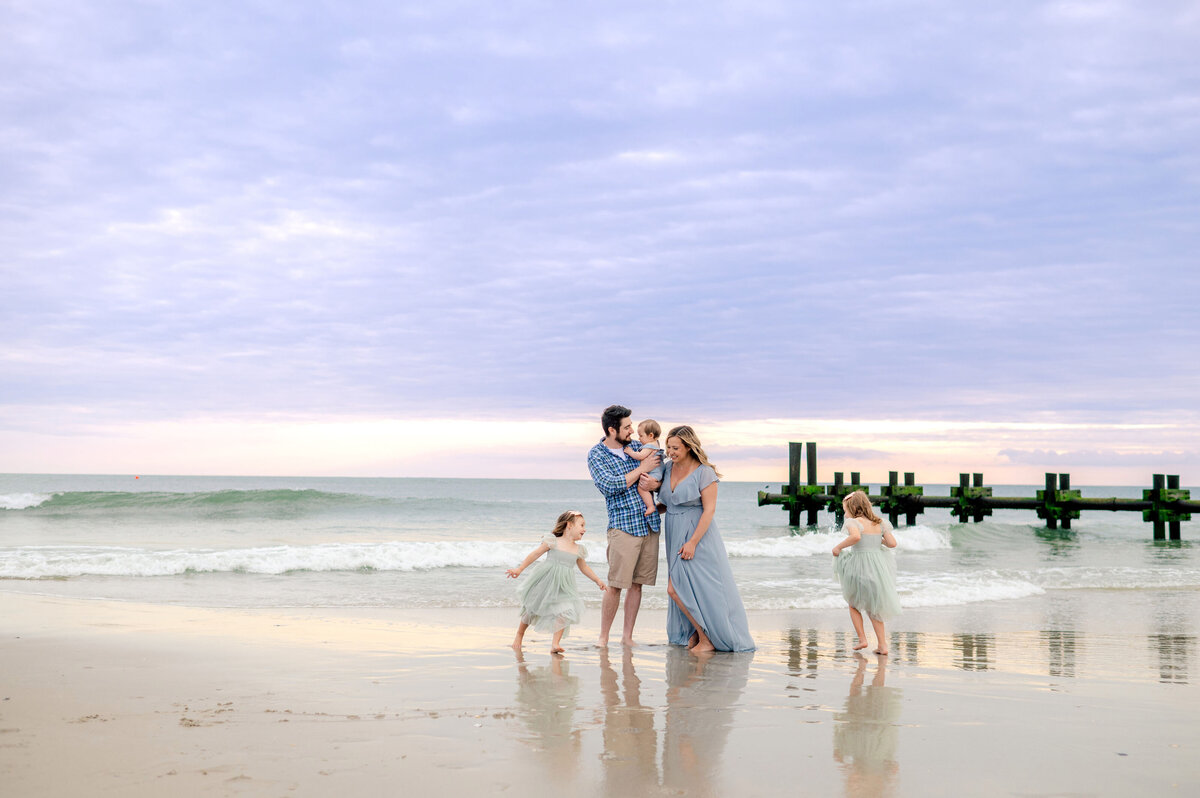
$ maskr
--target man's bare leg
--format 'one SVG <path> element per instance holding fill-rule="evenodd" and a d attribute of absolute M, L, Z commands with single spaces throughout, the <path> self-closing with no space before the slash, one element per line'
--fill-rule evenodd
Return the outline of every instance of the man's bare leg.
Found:
<path fill-rule="evenodd" d="M 602 598 L 599 634 L 597 645 L 602 648 L 607 647 L 610 630 L 620 603 L 621 589 L 610 586 L 609 590 L 604 592 Z"/>
<path fill-rule="evenodd" d="M 630 588 L 625 600 L 624 621 L 624 626 L 622 640 L 622 645 L 629 646 L 634 645 L 633 638 L 633 632 L 640 606 L 642 594 L 642 585 L 635 583 Z"/>

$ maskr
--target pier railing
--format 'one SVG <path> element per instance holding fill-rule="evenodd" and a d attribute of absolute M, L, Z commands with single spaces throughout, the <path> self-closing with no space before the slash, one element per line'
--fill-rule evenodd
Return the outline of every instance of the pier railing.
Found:
<path fill-rule="evenodd" d="M 816 526 L 818 511 L 834 512 L 839 525 L 844 519 L 841 500 L 852 491 L 863 490 L 895 526 L 903 515 L 908 525 L 916 524 L 916 517 L 931 508 L 949 509 L 960 522 L 981 521 L 996 509 L 1033 510 L 1049 529 L 1071 529 L 1071 520 L 1079 518 L 1081 511 L 1141 512 L 1144 521 L 1152 523 L 1154 540 L 1180 540 L 1180 522 L 1191 520 L 1191 512 L 1200 510 L 1200 501 L 1191 501 L 1189 490 L 1180 489 L 1179 475 L 1153 474 L 1151 488 L 1143 491 L 1142 499 L 1084 497 L 1070 486 L 1070 475 L 1065 473 L 1045 473 L 1045 489 L 1038 490 L 1035 497 L 996 497 L 992 488 L 984 485 L 982 473 L 960 474 L 959 486 L 951 487 L 949 496 L 926 495 L 923 486 L 916 484 L 914 472 L 905 472 L 902 485 L 897 471 L 889 472 L 888 484 L 881 486 L 878 494 L 872 494 L 868 485 L 862 484 L 859 472 L 851 472 L 847 483 L 844 472 L 835 472 L 832 484 L 818 484 L 816 442 L 790 442 L 788 484 L 781 486 L 781 492 L 758 491 L 758 505 L 779 504 L 789 513 L 789 525 L 799 526 L 801 514 L 807 514 L 806 525 Z M 801 483 L 802 459 L 807 467 L 805 481 Z"/>

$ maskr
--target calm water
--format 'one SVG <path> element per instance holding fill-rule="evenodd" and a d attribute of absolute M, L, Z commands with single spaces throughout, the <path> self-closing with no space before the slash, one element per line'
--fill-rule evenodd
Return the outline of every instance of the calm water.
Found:
<path fill-rule="evenodd" d="M 0 475 L 0 589 L 76 597 L 224 607 L 514 607 L 513 584 L 503 570 L 520 562 L 565 508 L 582 510 L 588 521 L 589 560 L 603 576 L 605 514 L 602 500 L 589 481 L 108 476 Z M 1135 513 L 1085 513 L 1069 532 L 1042 529 L 1032 512 L 1001 511 L 984 523 L 957 524 L 947 510 L 933 510 L 897 532 L 900 595 L 905 608 L 992 606 L 1028 598 L 1119 591 L 1131 599 L 1170 590 L 1193 596 L 1200 586 L 1200 551 L 1195 544 L 1197 522 L 1183 524 L 1183 543 L 1153 544 L 1150 527 Z M 842 537 L 827 514 L 818 530 L 792 530 L 781 508 L 756 506 L 757 483 L 721 484 L 717 516 L 746 605 L 751 610 L 835 609 L 844 606 L 831 571 L 830 549 Z M 1140 488 L 1096 488 L 1083 494 L 1140 497 Z M 996 487 L 996 495 L 1034 495 L 1035 486 Z M 648 591 L 644 606 L 665 607 L 665 590 Z M 946 487 L 930 486 L 926 493 L 946 495 Z M 599 598 L 583 591 L 594 607 Z"/>

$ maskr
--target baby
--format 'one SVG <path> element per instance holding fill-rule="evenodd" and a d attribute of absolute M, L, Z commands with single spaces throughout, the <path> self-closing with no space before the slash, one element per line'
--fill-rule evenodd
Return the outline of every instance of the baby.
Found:
<path fill-rule="evenodd" d="M 650 456 L 652 451 L 657 451 L 661 459 L 662 454 L 658 439 L 661 433 L 661 427 L 656 421 L 649 419 L 641 422 L 637 427 L 638 437 L 642 447 L 640 451 L 635 451 L 629 447 L 624 448 L 625 453 L 637 460 L 641 461 Z M 643 515 L 650 516 L 657 512 L 654 496 L 652 492 L 639 488 L 638 492 L 647 509 Z M 647 474 L 650 478 L 659 481 L 663 478 L 664 470 L 661 463 Z"/>

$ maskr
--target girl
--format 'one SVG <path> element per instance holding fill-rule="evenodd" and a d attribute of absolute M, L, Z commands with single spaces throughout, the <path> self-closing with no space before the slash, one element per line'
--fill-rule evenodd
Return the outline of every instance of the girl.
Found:
<path fill-rule="evenodd" d="M 540 631 L 552 631 L 551 654 L 558 654 L 564 651 L 560 644 L 561 639 L 571 624 L 578 623 L 584 607 L 570 566 L 575 565 L 604 592 L 609 588 L 586 563 L 586 549 L 578 542 L 586 532 L 583 515 L 576 511 L 566 511 L 559 516 L 550 535 L 545 536 L 537 548 L 516 568 L 507 569 L 506 576 L 517 579 L 523 571 L 548 551 L 550 555 L 517 590 L 521 611 L 520 622 L 512 646 L 516 651 L 521 649 L 525 632 L 531 624 Z"/>
<path fill-rule="evenodd" d="M 841 585 L 858 639 L 857 651 L 868 646 L 862 616 L 864 612 L 869 616 L 877 639 L 875 653 L 886 656 L 888 652 L 884 621 L 901 613 L 895 584 L 896 578 L 893 552 L 882 550 L 881 545 L 893 550 L 897 544 L 890 524 L 875 514 L 867 494 L 857 490 L 844 497 L 843 504 L 846 519 L 843 527 L 848 536 L 833 548 L 835 574 Z"/>

